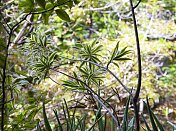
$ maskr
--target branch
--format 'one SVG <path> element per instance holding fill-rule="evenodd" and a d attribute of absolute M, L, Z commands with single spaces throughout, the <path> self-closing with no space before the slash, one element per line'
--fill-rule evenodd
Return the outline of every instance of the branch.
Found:
<path fill-rule="evenodd" d="M 26 30 L 30 23 L 31 17 L 32 19 L 32 15 L 33 14 L 29 15 L 27 19 L 29 20 L 29 22 L 27 21 L 25 22 L 22 28 L 15 38 L 13 42 L 15 44 L 17 44 L 19 40 L 23 37 Z"/>
<path fill-rule="evenodd" d="M 134 9 L 132 0 L 130 0 L 131 9 L 133 18 L 134 26 L 135 35 L 136 39 L 137 52 L 138 64 L 138 78 L 137 89 L 135 93 L 135 95 L 133 99 L 134 110 L 135 114 L 136 121 L 135 125 L 136 123 L 136 130 L 138 131 L 140 130 L 139 123 L 139 114 L 137 102 L 138 101 L 141 88 L 142 75 L 141 60 L 140 49 L 140 45 L 139 41 L 138 32 L 136 20 L 134 11 L 135 7 Z M 140 1 L 139 2 L 140 4 Z"/>
<path fill-rule="evenodd" d="M 142 0 L 137 1 L 139 2 L 132 8 L 134 9 L 138 7 Z"/>
<path fill-rule="evenodd" d="M 4 131 L 4 121 L 5 123 L 4 118 L 5 116 L 4 115 L 5 111 L 4 113 L 5 109 L 5 102 L 6 98 L 5 89 L 6 75 L 7 63 L 9 47 L 11 43 L 11 38 L 15 29 L 25 20 L 26 20 L 27 17 L 30 13 L 26 15 L 25 16 L 21 21 L 20 21 L 13 26 L 10 30 L 9 36 L 5 52 L 5 58 L 3 67 L 3 71 L 2 84 L 2 101 L 1 116 L 1 131 Z"/>

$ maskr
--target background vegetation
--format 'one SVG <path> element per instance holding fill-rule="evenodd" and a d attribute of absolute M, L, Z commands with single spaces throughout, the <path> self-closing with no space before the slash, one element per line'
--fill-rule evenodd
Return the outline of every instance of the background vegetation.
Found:
<path fill-rule="evenodd" d="M 133 99 L 136 92 L 138 80 L 138 64 L 136 45 L 136 37 L 134 29 L 134 22 L 129 1 L 117 0 L 93 0 L 75 0 L 71 1 L 61 0 L 1 0 L 0 4 L 0 78 L 1 88 L 0 92 L 1 122 L 1 130 L 15 131 L 26 130 L 70 130 L 98 130 L 102 131 L 119 130 L 133 130 L 136 122 Z M 135 9 L 135 13 L 141 50 L 142 70 L 142 84 L 138 102 L 139 108 L 139 113 L 140 125 L 141 130 L 173 130 L 176 116 L 175 90 L 176 82 L 176 31 L 176 2 L 173 0 L 165 0 L 161 1 L 155 0 L 150 1 L 144 0 L 140 2 L 134 0 L 132 4 L 137 5 Z"/>

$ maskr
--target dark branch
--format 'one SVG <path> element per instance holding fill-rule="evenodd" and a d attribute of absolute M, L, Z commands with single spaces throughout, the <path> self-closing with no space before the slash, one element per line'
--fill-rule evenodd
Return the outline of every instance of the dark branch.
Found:
<path fill-rule="evenodd" d="M 139 123 L 139 113 L 137 101 L 138 103 L 138 101 L 141 88 L 142 73 L 141 64 L 141 59 L 140 50 L 140 46 L 138 32 L 136 20 L 134 11 L 135 7 L 134 9 L 132 0 L 130 0 L 130 2 L 132 14 L 134 24 L 134 28 L 136 40 L 137 51 L 138 65 L 138 80 L 137 87 L 134 98 L 133 99 L 134 110 L 135 114 L 136 122 L 136 130 L 138 131 L 140 130 Z M 139 5 L 140 1 L 140 0 L 139 1 L 136 7 Z"/>

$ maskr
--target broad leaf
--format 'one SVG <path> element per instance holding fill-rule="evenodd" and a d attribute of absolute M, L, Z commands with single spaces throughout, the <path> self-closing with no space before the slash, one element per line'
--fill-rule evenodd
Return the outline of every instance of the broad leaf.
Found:
<path fill-rule="evenodd" d="M 55 9 L 57 16 L 58 14 L 58 18 L 59 17 L 63 20 L 70 22 L 71 21 L 69 16 L 65 11 L 61 9 L 57 9 L 56 11 Z"/>

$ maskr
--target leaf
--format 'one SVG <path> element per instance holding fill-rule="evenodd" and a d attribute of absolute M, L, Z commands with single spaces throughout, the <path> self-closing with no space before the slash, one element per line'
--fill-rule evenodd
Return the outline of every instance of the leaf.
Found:
<path fill-rule="evenodd" d="M 120 61 L 131 60 L 130 58 L 115 58 L 112 60 Z"/>
<path fill-rule="evenodd" d="M 58 7 L 59 6 L 60 6 L 64 5 L 68 3 L 68 0 L 57 0 Z"/>
<path fill-rule="evenodd" d="M 34 6 L 34 0 L 20 0 L 19 3 L 19 8 L 20 8 L 24 11 L 22 12 L 28 13 L 33 10 Z"/>
<path fill-rule="evenodd" d="M 59 17 L 63 20 L 68 21 L 66 22 L 70 22 L 71 21 L 69 16 L 65 11 L 61 9 L 59 9 L 55 10 L 55 11 L 58 16 Z"/>
<path fill-rule="evenodd" d="M 159 121 L 157 117 L 153 112 L 151 109 L 151 112 L 156 123 L 160 131 L 165 131 L 162 125 Z"/>
<path fill-rule="evenodd" d="M 144 101 L 144 103 L 147 107 L 147 108 L 149 115 L 152 126 L 154 131 L 158 131 L 157 127 L 154 120 L 151 110 L 148 100 L 148 97 L 147 100 L 147 105 Z"/>
<path fill-rule="evenodd" d="M 111 57 L 110 61 L 112 61 L 117 53 L 119 46 L 119 41 L 116 45 L 116 47 L 115 47 Z"/>
<path fill-rule="evenodd" d="M 49 57 L 49 61 L 53 61 L 57 53 L 58 52 L 53 52 Z"/>
<path fill-rule="evenodd" d="M 45 127 L 47 131 L 52 131 L 51 127 L 48 120 L 45 109 L 45 103 L 43 101 L 43 114 Z"/>
<path fill-rule="evenodd" d="M 123 131 L 126 131 L 128 128 L 128 111 L 130 102 L 130 98 L 129 96 L 127 103 L 126 102 L 126 107 L 124 111 L 123 122 L 123 126 L 122 124 Z"/>
<path fill-rule="evenodd" d="M 44 0 L 36 0 L 36 3 L 41 7 L 44 9 L 45 9 L 46 1 Z"/>
<path fill-rule="evenodd" d="M 59 119 L 57 112 L 57 110 L 53 110 L 57 120 L 59 127 L 58 126 L 59 130 L 59 131 L 63 131 L 62 125 Z"/>
<path fill-rule="evenodd" d="M 146 126 L 148 131 L 151 131 L 149 126 L 145 118 L 144 119 L 144 115 L 142 113 L 142 118 L 145 124 L 145 126 Z"/>

